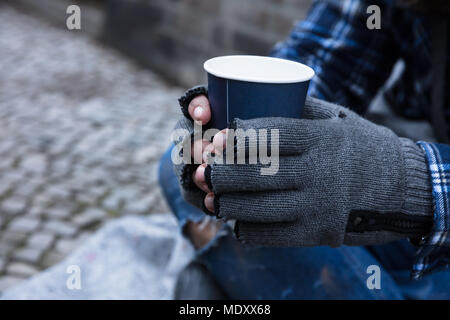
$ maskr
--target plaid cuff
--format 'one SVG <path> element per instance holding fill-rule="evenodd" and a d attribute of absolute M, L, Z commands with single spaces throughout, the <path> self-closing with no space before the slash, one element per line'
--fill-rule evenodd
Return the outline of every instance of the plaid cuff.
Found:
<path fill-rule="evenodd" d="M 417 280 L 429 273 L 446 269 L 450 269 L 450 236 L 449 232 L 450 228 L 450 146 L 442 144 L 429 143 L 420 141 L 416 143 L 424 150 L 427 161 L 432 183 L 432 191 L 434 202 L 434 222 L 432 232 L 428 235 L 422 238 L 415 262 L 412 269 L 411 277 Z"/>

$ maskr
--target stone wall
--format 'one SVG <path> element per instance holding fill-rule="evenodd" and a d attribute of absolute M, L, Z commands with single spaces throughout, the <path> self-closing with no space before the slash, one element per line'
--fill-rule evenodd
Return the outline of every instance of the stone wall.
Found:
<path fill-rule="evenodd" d="M 254 54 L 267 55 L 274 43 L 285 38 L 295 22 L 304 17 L 312 0 L 119 0 L 109 0 L 106 7 L 106 22 L 104 32 L 107 41 L 145 65 L 161 73 L 170 79 L 187 86 L 204 81 L 203 62 L 213 56 L 229 54 Z"/>

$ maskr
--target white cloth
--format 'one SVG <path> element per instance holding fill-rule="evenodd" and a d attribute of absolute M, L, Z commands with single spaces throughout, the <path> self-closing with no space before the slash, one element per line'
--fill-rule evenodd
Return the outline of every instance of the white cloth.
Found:
<path fill-rule="evenodd" d="M 62 262 L 36 275 L 30 279 L 3 293 L 1 299 L 172 299 L 177 275 L 194 258 L 194 250 L 191 244 L 181 236 L 176 220 L 170 214 L 159 214 L 146 217 L 126 217 L 110 222 L 102 228 Z M 81 288 L 77 289 L 78 283 Z"/>

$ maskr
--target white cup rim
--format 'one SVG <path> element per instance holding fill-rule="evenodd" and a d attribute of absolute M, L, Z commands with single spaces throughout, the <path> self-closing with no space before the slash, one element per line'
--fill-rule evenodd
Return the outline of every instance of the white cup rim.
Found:
<path fill-rule="evenodd" d="M 275 83 L 280 84 L 306 82 L 312 79 L 315 73 L 313 69 L 308 66 L 298 62 L 278 58 L 261 56 L 247 55 L 229 55 L 227 56 L 220 56 L 207 60 L 204 64 L 205 71 L 217 77 L 234 80 L 263 83 Z"/>

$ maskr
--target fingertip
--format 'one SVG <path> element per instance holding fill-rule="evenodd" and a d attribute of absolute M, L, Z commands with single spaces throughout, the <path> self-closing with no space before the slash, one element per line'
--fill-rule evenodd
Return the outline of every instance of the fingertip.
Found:
<path fill-rule="evenodd" d="M 211 163 L 214 159 L 215 153 L 215 149 L 213 144 L 211 143 L 205 147 L 203 151 L 202 158 L 203 162 L 207 164 L 211 164 Z"/>
<path fill-rule="evenodd" d="M 192 100 L 190 103 L 188 107 L 188 111 L 193 120 L 198 121 L 199 121 L 204 125 L 208 123 L 210 121 L 211 117 L 210 104 L 208 98 L 204 95 L 200 95 Z"/>
<path fill-rule="evenodd" d="M 206 182 L 205 176 L 205 172 L 206 164 L 201 164 L 203 165 L 198 166 L 196 170 L 193 174 L 193 178 L 194 182 L 199 188 L 207 193 L 211 192 Z"/>
<path fill-rule="evenodd" d="M 192 156 L 195 164 L 202 164 L 203 162 L 203 154 L 205 149 L 210 143 L 209 141 L 205 140 L 195 140 L 193 144 L 193 152 Z"/>
<path fill-rule="evenodd" d="M 223 129 L 214 136 L 213 141 L 212 143 L 217 153 L 221 154 L 221 150 L 222 152 L 226 147 L 226 143 L 227 139 L 228 129 Z"/>
<path fill-rule="evenodd" d="M 196 170 L 195 174 L 195 178 L 198 182 L 202 184 L 205 183 L 205 179 L 204 176 L 206 164 L 202 164 L 201 166 L 200 164 Z"/>
<path fill-rule="evenodd" d="M 207 194 L 204 200 L 205 207 L 211 212 L 214 213 L 214 193 L 211 192 Z"/>
<path fill-rule="evenodd" d="M 208 106 L 203 110 L 201 121 L 202 121 L 202 124 L 208 124 L 211 119 L 211 110 L 208 102 Z"/>

